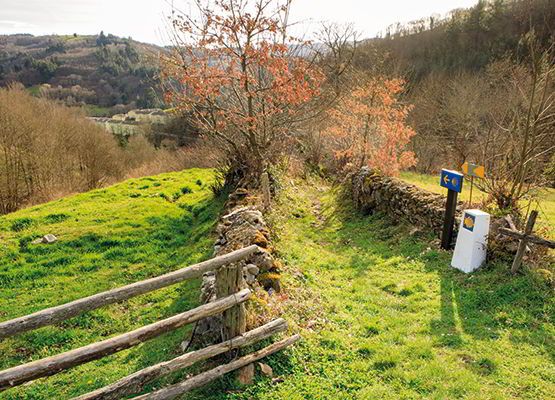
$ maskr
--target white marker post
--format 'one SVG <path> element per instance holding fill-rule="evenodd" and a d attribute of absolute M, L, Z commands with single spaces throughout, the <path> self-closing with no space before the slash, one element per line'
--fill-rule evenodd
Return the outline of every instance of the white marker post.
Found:
<path fill-rule="evenodd" d="M 456 268 L 466 273 L 472 272 L 480 267 L 485 262 L 487 251 L 487 242 L 489 233 L 490 217 L 488 213 L 475 209 L 470 210 L 465 210 L 463 216 L 460 226 L 451 265 Z"/>

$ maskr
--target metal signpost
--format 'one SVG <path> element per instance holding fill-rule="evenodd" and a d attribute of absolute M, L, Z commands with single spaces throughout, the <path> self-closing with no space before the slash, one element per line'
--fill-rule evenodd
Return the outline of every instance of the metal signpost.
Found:
<path fill-rule="evenodd" d="M 441 240 L 441 248 L 449 250 L 451 247 L 457 202 L 458 193 L 460 193 L 462 189 L 463 179 L 463 174 L 458 172 L 445 169 L 442 169 L 440 181 L 440 185 L 448 189 L 448 192 L 444 222 Z"/>
<path fill-rule="evenodd" d="M 474 177 L 483 178 L 485 177 L 485 170 L 484 166 L 479 165 L 467 162 L 465 162 L 461 167 L 464 174 L 471 177 L 470 181 L 471 185 L 470 187 L 469 202 L 469 207 L 472 202 L 472 195 L 473 189 Z"/>

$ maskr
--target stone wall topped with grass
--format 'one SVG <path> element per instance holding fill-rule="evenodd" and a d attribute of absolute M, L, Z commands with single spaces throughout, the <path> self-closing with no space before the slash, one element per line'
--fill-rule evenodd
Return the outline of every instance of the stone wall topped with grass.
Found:
<path fill-rule="evenodd" d="M 352 196 L 357 207 L 366 212 L 384 212 L 396 220 L 403 220 L 414 224 L 415 228 L 432 230 L 439 235 L 442 229 L 445 207 L 445 197 L 422 189 L 394 178 L 386 177 L 373 170 L 364 167 L 352 177 Z M 458 214 L 462 211 L 459 204 Z"/>
<path fill-rule="evenodd" d="M 229 265 L 221 268 L 242 268 L 244 284 L 250 288 L 255 295 L 250 301 L 257 303 L 256 299 L 266 297 L 281 290 L 280 283 L 281 263 L 272 256 L 273 248 L 270 244 L 270 233 L 262 212 L 263 208 L 258 205 L 258 196 L 251 195 L 246 189 L 238 189 L 229 196 L 224 213 L 216 229 L 217 237 L 214 247 L 214 258 L 251 245 L 257 245 L 261 251 L 238 263 Z M 196 331 L 204 342 L 218 342 L 221 331 L 221 317 L 210 317 L 198 322 Z M 204 273 L 201 290 L 201 302 L 206 303 L 217 300 L 216 280 L 217 274 L 213 272 Z M 256 316 L 247 316 L 248 321 L 257 320 Z"/>

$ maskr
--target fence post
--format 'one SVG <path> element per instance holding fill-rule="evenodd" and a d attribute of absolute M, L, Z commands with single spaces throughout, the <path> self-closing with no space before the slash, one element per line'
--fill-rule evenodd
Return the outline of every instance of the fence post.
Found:
<path fill-rule="evenodd" d="M 216 288 L 217 298 L 223 297 L 238 292 L 244 287 L 243 268 L 244 263 L 240 261 L 220 268 L 216 274 Z M 222 313 L 222 324 L 221 329 L 222 341 L 227 341 L 246 332 L 246 309 L 244 304 L 239 304 L 226 310 Z M 236 379 L 242 384 L 250 384 L 254 375 L 254 369 L 252 365 L 248 365 L 237 371 Z M 241 349 L 235 349 L 227 353 L 228 358 L 233 358 L 241 355 Z"/>
<path fill-rule="evenodd" d="M 514 274 L 517 273 L 520 268 L 524 254 L 525 254 L 527 246 L 528 238 L 532 233 L 538 213 L 538 211 L 536 210 L 531 211 L 531 212 L 525 228 L 524 235 L 521 239 L 519 245 L 516 255 L 511 268 L 511 272 Z"/>
<path fill-rule="evenodd" d="M 225 266 L 219 269 L 216 274 L 216 288 L 217 298 L 225 297 L 238 292 L 244 287 L 243 270 L 243 262 L 237 262 Z M 225 341 L 242 334 L 246 332 L 246 312 L 244 304 L 241 304 L 224 311 L 222 318 L 222 340 Z"/>

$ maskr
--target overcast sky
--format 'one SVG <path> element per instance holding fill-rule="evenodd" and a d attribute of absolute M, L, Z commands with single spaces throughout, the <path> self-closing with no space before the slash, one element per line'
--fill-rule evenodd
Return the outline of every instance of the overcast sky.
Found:
<path fill-rule="evenodd" d="M 150 43 L 165 44 L 166 20 L 164 16 L 168 15 L 172 1 L 177 6 L 183 6 L 188 0 L 0 0 L 0 34 L 29 33 L 37 35 L 50 34 L 96 34 L 101 31 Z M 406 22 L 438 13 L 442 15 L 455 8 L 472 6 L 477 0 L 293 0 L 292 21 L 302 21 L 307 23 L 306 34 L 321 21 L 330 21 L 343 23 L 352 22 L 363 37 L 371 37 L 384 30 L 388 26 L 396 22 Z"/>

